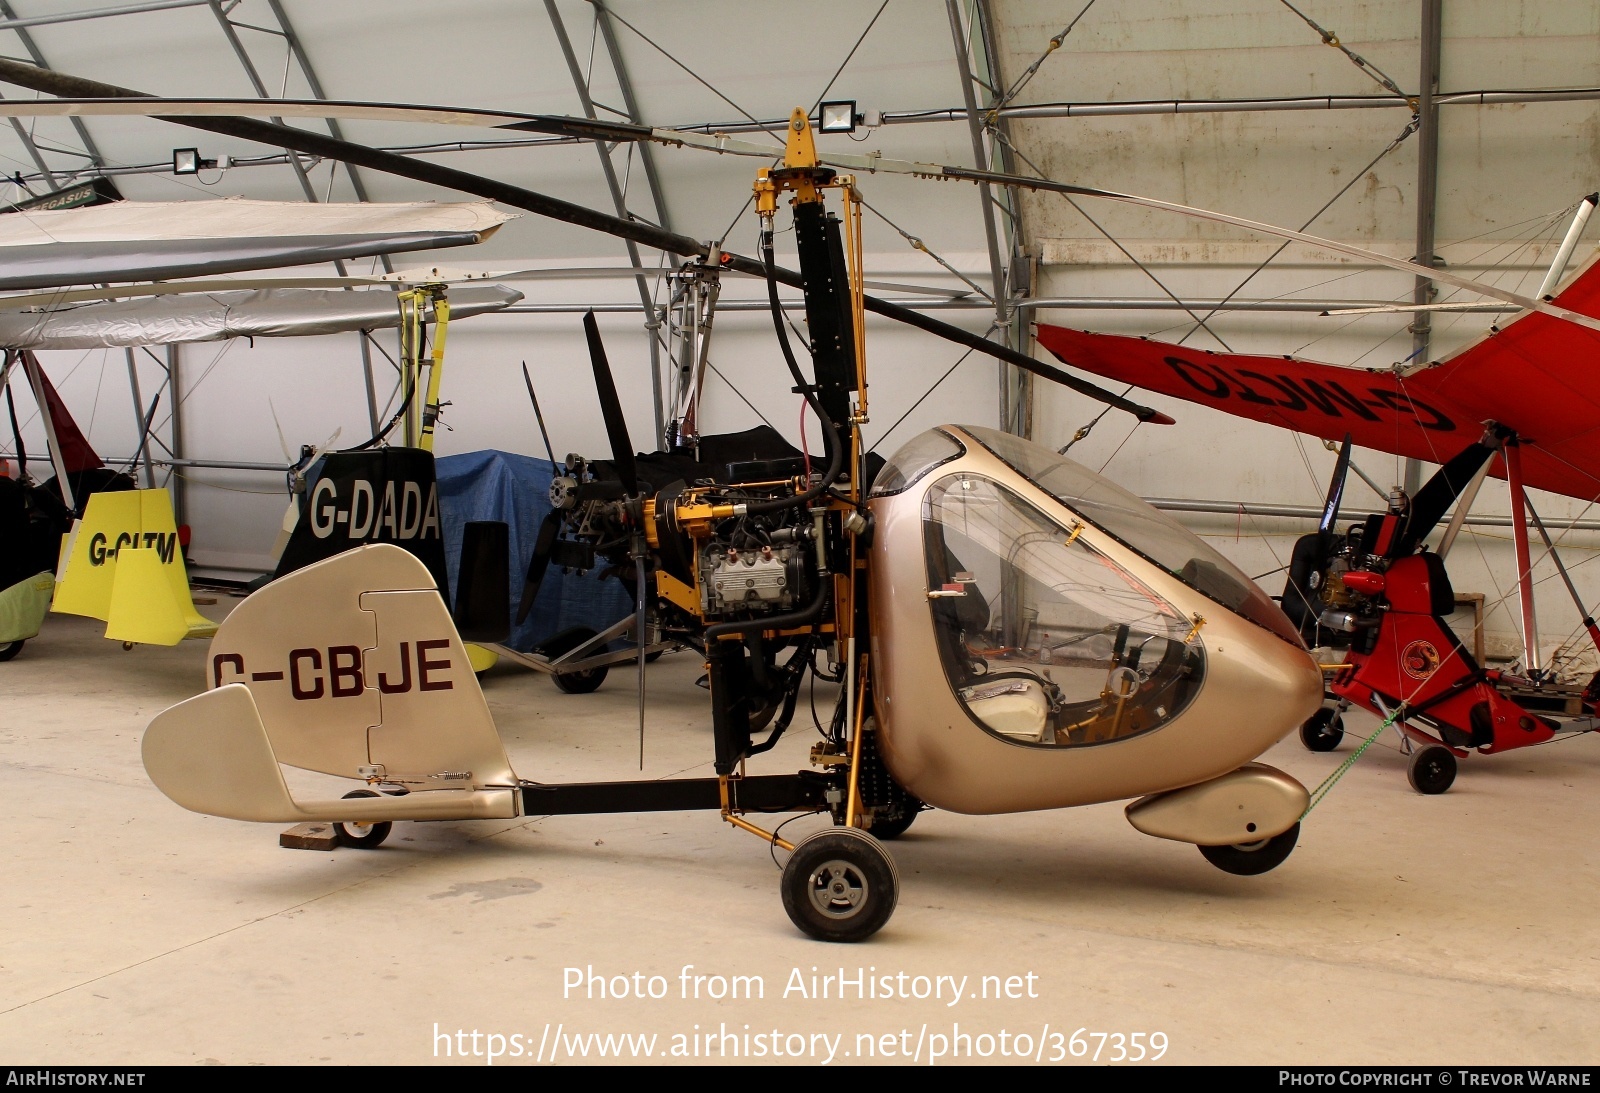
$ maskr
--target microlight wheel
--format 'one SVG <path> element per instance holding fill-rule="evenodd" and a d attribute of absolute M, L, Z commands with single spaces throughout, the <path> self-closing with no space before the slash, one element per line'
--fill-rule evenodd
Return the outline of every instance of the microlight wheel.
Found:
<path fill-rule="evenodd" d="M 1243 876 L 1260 875 L 1273 869 L 1285 861 L 1296 846 L 1300 824 L 1296 823 L 1284 832 L 1272 837 L 1248 843 L 1214 846 L 1199 845 L 1200 852 L 1212 864 L 1227 873 Z"/>
<path fill-rule="evenodd" d="M 597 690 L 605 680 L 608 670 L 605 666 L 588 670 L 555 674 L 552 678 L 557 689 L 566 694 L 586 694 Z"/>
<path fill-rule="evenodd" d="M 1342 717 L 1336 708 L 1324 706 L 1301 724 L 1299 732 L 1303 745 L 1312 752 L 1326 752 L 1334 750 L 1342 740 L 1344 733 Z"/>
<path fill-rule="evenodd" d="M 5 662 L 14 658 L 22 649 L 25 644 L 25 639 L 0 645 L 0 662 Z"/>
<path fill-rule="evenodd" d="M 387 821 L 372 823 L 350 822 L 335 822 L 333 826 L 339 843 L 347 847 L 361 849 L 375 849 L 385 841 L 392 829 L 392 822 Z M 376 797 L 380 795 L 372 790 L 359 789 L 345 794 L 343 799 Z"/>
<path fill-rule="evenodd" d="M 1441 746 L 1429 746 L 1421 749 L 1413 754 L 1408 765 L 1408 780 L 1415 791 L 1427 795 L 1435 795 L 1445 793 L 1452 785 L 1457 773 L 1457 759 L 1448 749 Z"/>
<path fill-rule="evenodd" d="M 782 871 L 781 890 L 784 907 L 792 922 L 805 934 L 819 940 L 838 942 L 860 942 L 878 931 L 892 915 L 898 898 L 898 874 L 892 860 L 876 840 L 861 830 L 848 828 L 821 831 L 800 842 Z"/>
<path fill-rule="evenodd" d="M 593 692 L 601 686 L 607 676 L 608 668 L 600 667 L 593 669 L 555 673 L 552 678 L 557 689 L 566 694 L 584 694 Z M 538 650 L 553 660 L 579 647 L 597 636 L 597 631 L 584 627 L 574 627 L 543 644 Z"/>

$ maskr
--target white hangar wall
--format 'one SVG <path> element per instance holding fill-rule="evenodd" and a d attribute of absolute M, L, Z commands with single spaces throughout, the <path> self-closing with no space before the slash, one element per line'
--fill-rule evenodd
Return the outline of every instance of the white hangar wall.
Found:
<path fill-rule="evenodd" d="M 1399 141 L 1410 111 L 1383 109 L 1064 117 L 1009 122 L 1023 171 L 1230 212 L 1405 256 L 1415 253 L 1419 135 Z M 947 8 L 940 0 L 892 0 L 887 6 L 820 0 L 800 19 L 779 3 L 613 1 L 622 55 L 645 120 L 666 125 L 780 118 L 826 93 L 890 115 L 962 105 Z M 1074 27 L 1015 97 L 1016 104 L 1371 95 L 1385 90 L 1279 0 L 1101 0 L 1093 4 L 990 0 L 1004 81 L 1015 82 L 1069 22 Z M 334 4 L 282 3 L 329 96 L 576 114 L 579 102 L 544 6 L 494 0 L 458 5 L 447 18 L 412 0 Z M 1248 278 L 1278 245 L 1228 228 L 1114 205 L 1024 196 L 1021 237 L 1038 264 L 1036 297 L 1271 297 L 1409 301 L 1412 278 L 1295 245 Z M 1600 187 L 1600 117 L 1593 101 L 1440 107 L 1436 250 L 1454 271 L 1527 291 L 1537 284 L 1574 201 Z M 369 432 L 354 336 L 182 349 L 187 453 L 217 460 L 276 462 L 303 443 L 351 443 Z M 441 453 L 488 447 L 540 453 L 519 365 L 533 372 L 557 450 L 604 451 L 577 314 L 484 316 L 451 328 Z M 1144 495 L 1317 506 L 1334 458 L 1317 443 L 1155 395 L 1140 397 L 1179 419 L 1175 427 L 1138 426 L 1112 411 L 1071 454 Z M 1451 0 L 1443 14 L 1439 90 L 1600 86 L 1600 7 L 1554 0 Z M 255 91 L 206 6 L 33 27 L 35 45 L 54 68 L 160 94 L 249 95 Z M 1413 351 L 1405 317 L 1337 319 L 1308 314 L 1221 312 L 1199 332 L 1181 311 L 1042 310 L 1042 321 L 1239 350 L 1385 368 Z M 720 238 L 748 196 L 754 162 L 657 149 L 666 209 L 649 200 L 638 155 L 618 149 L 631 210 L 698 238 Z M 260 566 L 284 498 L 273 473 L 186 470 L 197 558 L 220 565 Z M 871 206 L 985 286 L 990 274 L 977 196 L 970 186 L 874 176 L 861 184 Z M 1422 4 L 1319 0 L 1295 5 L 1410 94 L 1418 88 Z M 524 215 L 478 250 L 400 257 L 398 267 L 431 263 L 501 269 L 621 263 L 621 245 L 583 230 Z M 592 147 L 558 146 L 426 153 L 439 162 L 610 210 Z M 48 355 L 46 365 L 104 453 L 131 455 L 135 418 L 121 352 Z M 722 313 L 713 361 L 780 430 L 794 437 L 799 415 L 764 313 Z M 874 440 L 962 353 L 959 349 L 869 318 Z M 175 146 L 198 144 L 205 155 L 263 156 L 262 147 L 139 119 L 86 119 L 104 161 L 120 168 L 160 164 Z M 1488 527 L 1459 544 L 1451 568 L 1458 590 L 1486 594 L 1491 645 L 1507 651 L 1515 635 L 1509 533 Z M 1182 518 L 1275 592 L 1301 520 L 1189 514 Z M 287 166 L 257 166 L 191 180 L 156 171 L 117 176 L 124 194 L 137 199 L 304 196 Z M 997 422 L 996 366 L 974 355 L 899 427 L 887 448 L 937 420 Z M 883 126 L 841 149 L 956 164 L 973 162 L 968 126 L 960 119 Z M 600 318 L 634 436 L 643 445 L 652 425 L 640 316 L 608 314 Z M 960 287 L 871 213 L 866 230 L 873 277 Z M 1097 403 L 1040 383 L 1033 402 L 1036 439 L 1058 447 L 1101 412 Z M 587 2 L 557 5 L 602 106 L 621 101 Z M 513 281 L 532 303 L 637 303 L 630 281 Z M 485 134 L 402 124 L 343 122 L 348 139 L 390 146 L 430 146 Z M 311 94 L 279 38 L 239 31 L 272 93 Z M 1547 651 L 1575 632 L 1566 594 L 1544 566 L 1538 596 Z M 1599 536 L 1573 531 L 1564 537 L 1580 592 L 1600 600 Z M 706 392 L 708 427 L 742 429 L 760 419 L 715 375 Z M 77 167 L 78 134 L 63 119 L 29 123 L 52 168 Z M 1493 318 L 1482 314 L 1435 318 L 1431 358 L 1471 342 Z M 364 171 L 372 200 L 459 199 L 457 195 Z M 348 177 L 325 162 L 308 171 L 319 198 L 352 199 Z M 1581 503 L 1534 495 L 1547 521 L 1600 516 Z M 1393 457 L 1358 451 L 1357 463 L 1382 484 L 1404 473 Z M 244 0 L 230 13 L 237 24 L 274 25 L 267 0 Z M 10 170 L 34 169 L 12 133 L 0 128 L 0 158 Z M 729 245 L 752 254 L 755 221 L 745 213 Z M 975 309 L 938 314 L 981 333 L 988 317 Z M 17 16 L 50 15 L 58 5 L 17 0 Z M 1378 504 L 1378 495 L 1352 478 L 1351 505 Z M 1489 485 L 1478 507 L 1504 507 L 1504 489 Z M 730 282 L 728 295 L 759 297 L 759 284 Z M 113 0 L 74 0 L 73 10 L 118 6 Z M 147 400 L 156 372 L 140 366 Z M 412 63 L 425 37 L 427 64 Z"/>

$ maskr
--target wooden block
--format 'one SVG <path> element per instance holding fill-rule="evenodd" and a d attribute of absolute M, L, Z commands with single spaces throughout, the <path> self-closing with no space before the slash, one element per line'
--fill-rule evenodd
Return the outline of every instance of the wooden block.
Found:
<path fill-rule="evenodd" d="M 325 851 L 334 851 L 339 843 L 332 825 L 328 823 L 302 823 L 280 833 L 279 840 L 280 847 L 294 849 Z"/>

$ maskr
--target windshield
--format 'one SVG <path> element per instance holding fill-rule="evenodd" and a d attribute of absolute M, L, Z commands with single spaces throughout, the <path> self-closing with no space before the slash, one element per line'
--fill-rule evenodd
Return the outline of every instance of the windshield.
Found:
<path fill-rule="evenodd" d="M 1226 608 L 1297 646 L 1303 644 L 1294 627 L 1273 600 L 1230 562 L 1178 522 L 1131 493 L 1069 459 L 1035 443 L 992 429 L 966 426 L 962 429 L 1003 461 L 1092 524 Z"/>
<path fill-rule="evenodd" d="M 1014 743 L 1058 747 L 1100 744 L 1154 730 L 1182 712 L 1200 689 L 1205 667 L 1203 647 L 1195 638 L 1198 627 L 1111 558 L 998 483 L 976 474 L 956 473 L 936 481 L 923 497 L 923 522 L 931 608 L 945 672 L 957 696 L 977 724 Z"/>
<path fill-rule="evenodd" d="M 886 461 L 877 476 L 871 491 L 870 497 L 886 496 L 902 492 L 936 466 L 954 459 L 965 453 L 965 448 L 942 430 L 929 430 L 907 442 Z"/>

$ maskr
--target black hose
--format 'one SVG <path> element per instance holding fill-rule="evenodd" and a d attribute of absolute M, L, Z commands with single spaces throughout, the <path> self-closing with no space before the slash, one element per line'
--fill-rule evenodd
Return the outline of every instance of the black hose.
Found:
<path fill-rule="evenodd" d="M 781 305 L 778 296 L 772 234 L 770 230 L 762 230 L 761 242 L 771 314 L 785 361 L 799 390 L 822 424 L 825 447 L 829 457 L 828 467 L 819 483 L 794 496 L 747 503 L 746 514 L 757 515 L 803 506 L 822 494 L 839 478 L 843 468 L 844 447 L 836 426 L 820 404 L 797 363 L 788 335 Z"/>
<path fill-rule="evenodd" d="M 385 441 L 407 411 L 415 396 L 416 384 L 413 380 L 409 385 L 404 399 L 386 424 L 374 435 L 359 445 L 339 450 L 342 454 L 365 451 Z"/>
<path fill-rule="evenodd" d="M 707 646 L 725 635 L 745 634 L 767 630 L 781 630 L 794 629 L 814 623 L 822 616 L 831 595 L 831 582 L 824 573 L 817 594 L 806 607 L 788 613 L 768 616 L 756 619 L 726 622 L 707 627 L 704 632 L 704 640 Z"/>

